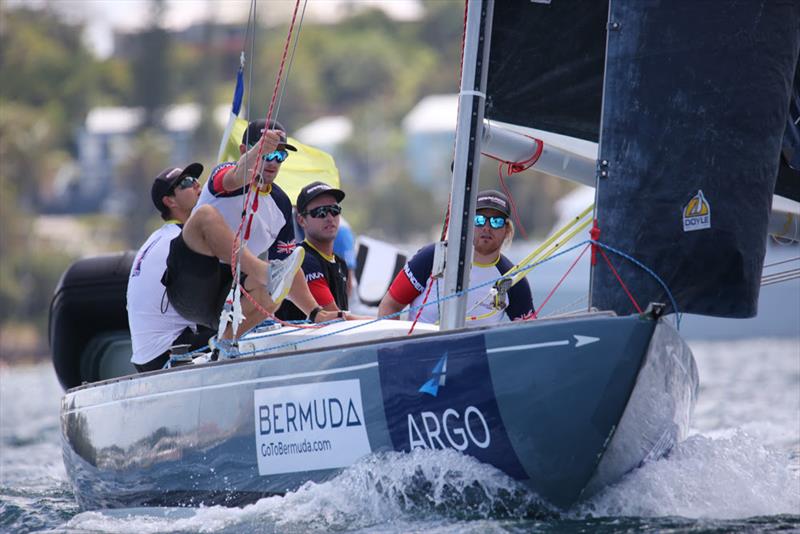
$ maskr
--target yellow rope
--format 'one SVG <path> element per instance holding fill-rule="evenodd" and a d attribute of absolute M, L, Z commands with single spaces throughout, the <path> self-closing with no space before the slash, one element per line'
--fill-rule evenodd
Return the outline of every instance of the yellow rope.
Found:
<path fill-rule="evenodd" d="M 525 268 L 525 266 L 547 258 L 577 234 L 585 229 L 591 222 L 591 218 L 581 223 L 582 219 L 586 218 L 593 210 L 595 204 L 592 204 L 549 238 L 526 257 L 505 273 L 505 276 L 513 276 L 513 284 L 517 283 L 529 273 L 536 265 Z M 564 239 L 558 239 L 577 225 L 577 227 L 566 235 Z"/>
<path fill-rule="evenodd" d="M 550 257 L 566 243 L 570 241 L 574 236 L 583 231 L 591 224 L 592 219 L 584 220 L 594 209 L 593 203 L 584 210 L 546 240 L 526 257 L 506 272 L 503 277 L 511 276 L 513 286 L 521 280 L 542 261 Z M 466 320 L 471 321 L 481 320 L 492 316 L 501 311 L 495 298 L 494 308 L 489 312 L 476 316 L 467 316 Z M 486 301 L 485 297 L 481 302 Z M 529 267 L 524 266 L 534 264 Z"/>

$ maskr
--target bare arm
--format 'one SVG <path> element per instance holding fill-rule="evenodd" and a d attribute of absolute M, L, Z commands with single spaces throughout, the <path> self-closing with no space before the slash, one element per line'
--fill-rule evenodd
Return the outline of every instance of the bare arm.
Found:
<path fill-rule="evenodd" d="M 224 175 L 223 180 L 223 186 L 226 191 L 233 191 L 243 187 L 252 174 L 255 167 L 259 173 L 263 163 L 258 156 L 260 151 L 263 156 L 274 151 L 278 145 L 280 139 L 278 133 L 272 129 L 263 134 L 263 148 L 259 149 L 261 142 L 257 143 L 244 154 L 239 159 L 234 170 Z"/>
<path fill-rule="evenodd" d="M 288 297 L 301 311 L 307 315 L 318 305 L 309 289 L 302 269 L 298 269 L 295 275 Z M 320 323 L 337 319 L 338 308 L 335 310 L 324 309 L 316 314 L 315 323 Z"/>
<path fill-rule="evenodd" d="M 404 309 L 406 305 L 398 302 L 388 291 L 381 301 L 378 308 L 378 317 L 384 317 L 399 312 Z M 397 319 L 400 318 L 396 316 L 391 319 Z"/>

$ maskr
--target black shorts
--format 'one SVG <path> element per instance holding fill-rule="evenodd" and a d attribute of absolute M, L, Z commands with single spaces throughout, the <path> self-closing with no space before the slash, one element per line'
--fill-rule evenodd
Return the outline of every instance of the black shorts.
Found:
<path fill-rule="evenodd" d="M 167 295 L 171 304 L 180 315 L 191 322 L 214 329 L 218 328 L 220 314 L 232 283 L 231 265 L 222 263 L 215 257 L 197 253 L 188 248 L 180 233 L 170 244 L 166 270 L 161 282 L 166 286 Z"/>

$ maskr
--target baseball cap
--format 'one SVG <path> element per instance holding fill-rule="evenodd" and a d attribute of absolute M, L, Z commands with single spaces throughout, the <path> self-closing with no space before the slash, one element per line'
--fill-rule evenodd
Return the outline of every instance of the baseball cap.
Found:
<path fill-rule="evenodd" d="M 276 120 L 270 120 L 269 128 L 266 127 L 266 120 L 261 119 L 250 122 L 242 137 L 242 144 L 248 146 L 254 146 L 260 139 L 265 130 L 280 130 L 280 142 L 277 149 L 283 149 L 291 151 L 297 151 L 296 147 L 287 143 L 286 130 L 281 123 Z"/>
<path fill-rule="evenodd" d="M 169 167 L 163 170 L 155 179 L 151 188 L 151 198 L 156 208 L 164 215 L 168 210 L 163 203 L 162 197 L 167 195 L 184 176 L 190 176 L 198 179 L 202 173 L 204 168 L 202 164 L 195 162 L 183 168 L 175 167 Z"/>
<path fill-rule="evenodd" d="M 493 209 L 498 211 L 507 217 L 510 217 L 510 205 L 506 195 L 496 190 L 485 190 L 478 193 L 476 207 L 476 211 L 480 209 Z"/>
<path fill-rule="evenodd" d="M 315 181 L 303 187 L 298 195 L 296 204 L 299 212 L 302 213 L 310 202 L 313 199 L 322 194 L 330 194 L 336 199 L 337 203 L 342 201 L 345 196 L 344 192 L 320 181 Z"/>

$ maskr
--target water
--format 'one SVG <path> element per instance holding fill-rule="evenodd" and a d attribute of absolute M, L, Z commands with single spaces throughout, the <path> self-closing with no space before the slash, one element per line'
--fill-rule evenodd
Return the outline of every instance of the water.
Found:
<path fill-rule="evenodd" d="M 75 505 L 61 460 L 58 415 L 61 390 L 49 365 L 0 369 L 0 532 L 113 532 L 117 533 L 362 532 L 396 533 L 503 532 L 661 532 L 800 531 L 800 337 L 749 340 L 692 342 L 701 377 L 701 388 L 691 435 L 666 458 L 646 465 L 591 499 L 569 510 L 554 510 L 497 470 L 451 451 L 422 451 L 409 455 L 392 453 L 369 457 L 326 484 L 309 484 L 283 497 L 267 498 L 245 508 L 135 509 L 81 513 Z"/>

